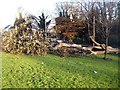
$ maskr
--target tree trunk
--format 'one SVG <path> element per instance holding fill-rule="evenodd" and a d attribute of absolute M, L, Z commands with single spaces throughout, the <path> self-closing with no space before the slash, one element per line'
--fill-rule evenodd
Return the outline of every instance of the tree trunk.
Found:
<path fill-rule="evenodd" d="M 93 16 L 93 38 L 95 41 L 95 16 Z M 93 44 L 93 48 L 95 46 L 94 42 Z"/>
<path fill-rule="evenodd" d="M 106 33 L 105 38 L 105 50 L 104 59 L 108 58 L 107 57 L 107 53 L 108 41 L 108 27 L 106 27 L 106 30 L 105 35 Z"/>
<path fill-rule="evenodd" d="M 89 21 L 87 22 L 88 28 L 88 32 L 89 38 L 91 36 L 90 33 L 90 26 Z"/>

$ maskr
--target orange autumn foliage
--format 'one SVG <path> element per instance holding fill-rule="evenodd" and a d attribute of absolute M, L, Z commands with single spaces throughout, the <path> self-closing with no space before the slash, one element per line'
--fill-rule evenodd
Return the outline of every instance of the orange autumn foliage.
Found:
<path fill-rule="evenodd" d="M 74 38 L 78 33 L 78 32 L 83 30 L 85 27 L 85 21 L 79 19 L 73 20 L 69 19 L 71 18 L 62 17 L 58 17 L 54 20 L 56 21 L 56 26 L 55 26 L 58 37 L 62 38 L 60 39 L 65 39 L 67 36 L 68 40 L 73 39 L 74 39 Z"/>

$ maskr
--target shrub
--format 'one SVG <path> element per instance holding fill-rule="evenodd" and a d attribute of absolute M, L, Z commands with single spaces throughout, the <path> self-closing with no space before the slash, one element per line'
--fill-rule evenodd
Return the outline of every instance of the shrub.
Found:
<path fill-rule="evenodd" d="M 30 26 L 30 24 L 31 22 L 27 20 L 27 21 L 21 23 L 17 26 L 16 27 L 15 29 L 9 31 L 5 31 L 2 35 L 2 49 L 6 52 L 17 54 L 22 53 L 32 55 L 46 55 L 48 50 L 47 46 L 48 42 L 48 41 L 43 38 L 43 35 L 41 31 L 33 30 L 32 29 Z"/>

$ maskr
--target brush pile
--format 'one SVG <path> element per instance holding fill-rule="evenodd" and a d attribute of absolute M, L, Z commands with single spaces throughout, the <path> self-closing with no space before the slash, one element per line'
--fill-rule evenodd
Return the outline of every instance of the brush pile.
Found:
<path fill-rule="evenodd" d="M 19 54 L 19 53 L 23 53 L 29 55 L 37 55 L 41 56 L 42 55 L 46 55 L 48 50 L 47 46 L 48 42 L 43 36 L 42 32 L 39 30 L 40 31 L 36 30 L 33 30 L 31 27 L 31 22 L 28 20 L 24 21 L 26 20 L 20 20 L 24 22 L 18 23 L 19 24 L 15 27 L 16 28 L 8 31 L 5 31 L 2 35 L 2 47 L 3 51 L 10 53 Z"/>

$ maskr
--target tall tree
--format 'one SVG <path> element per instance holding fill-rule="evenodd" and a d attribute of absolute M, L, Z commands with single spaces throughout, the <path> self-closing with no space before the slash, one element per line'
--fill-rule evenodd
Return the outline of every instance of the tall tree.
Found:
<path fill-rule="evenodd" d="M 83 19 L 80 14 L 80 9 L 77 4 L 78 3 L 72 2 L 63 2 L 61 3 L 57 3 L 57 8 L 56 6 L 58 15 L 59 16 L 55 19 L 56 23 L 56 29 L 57 33 L 61 40 L 62 38 L 63 40 L 63 41 L 71 43 L 74 43 L 72 42 L 76 35 L 77 37 L 78 33 L 78 32 L 82 32 L 85 27 L 85 23 L 84 23 L 85 21 L 81 19 Z"/>
<path fill-rule="evenodd" d="M 88 32 L 90 37 L 93 42 L 97 44 L 95 45 L 101 45 L 104 49 L 105 49 L 105 54 L 104 58 L 106 58 L 107 51 L 108 41 L 109 35 L 114 22 L 116 18 L 115 13 L 116 6 L 116 2 L 104 2 L 104 0 L 100 2 L 91 2 L 85 3 L 85 2 L 83 3 L 79 2 L 78 5 L 79 3 L 82 8 L 82 12 L 86 19 L 88 26 Z M 92 32 L 90 31 L 94 30 L 94 24 L 93 26 L 94 22 L 93 24 L 94 18 L 95 15 L 95 22 L 96 26 L 95 24 L 96 31 L 97 33 L 95 34 L 100 36 L 98 37 L 102 37 L 98 40 L 98 42 L 100 42 L 98 43 L 94 41 L 95 38 L 92 38 Z M 102 43 L 105 43 L 105 46 L 104 46 L 100 44 L 99 43 L 100 43 L 101 40 L 100 39 L 103 38 L 103 42 Z"/>
<path fill-rule="evenodd" d="M 104 33 L 105 39 L 105 50 L 104 59 L 108 58 L 106 56 L 108 52 L 108 43 L 109 37 L 111 30 L 112 27 L 115 19 L 116 19 L 115 14 L 116 5 L 118 5 L 114 2 L 103 2 L 103 14 L 101 14 L 102 18 L 101 16 L 102 20 L 102 27 L 105 27 L 102 29 L 106 32 Z"/>
<path fill-rule="evenodd" d="M 43 12 L 41 16 L 38 16 L 38 17 L 34 16 L 32 17 L 36 22 L 38 27 L 39 27 L 39 30 L 42 30 L 44 34 L 44 37 L 46 37 L 47 30 L 49 25 L 50 25 L 51 22 L 51 20 L 48 20 L 48 16 L 45 16 L 45 14 Z M 47 20 L 48 20 L 48 21 Z"/>

